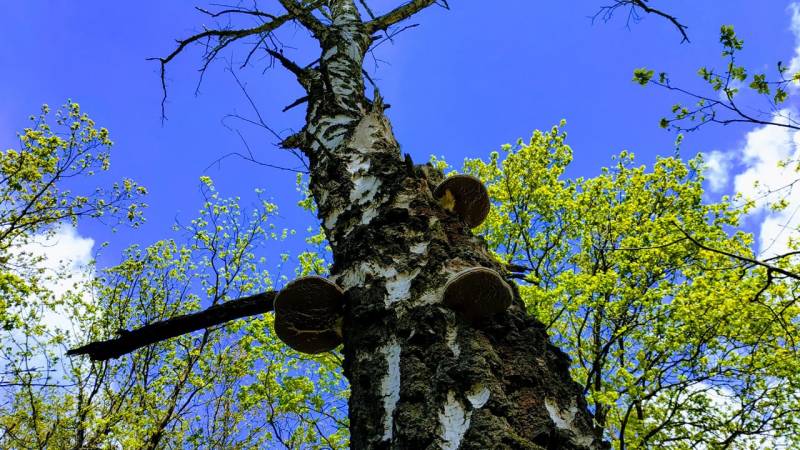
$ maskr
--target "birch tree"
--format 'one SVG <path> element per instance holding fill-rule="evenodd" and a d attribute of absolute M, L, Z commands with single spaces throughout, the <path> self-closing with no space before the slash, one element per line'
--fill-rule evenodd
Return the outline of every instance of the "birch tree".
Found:
<path fill-rule="evenodd" d="M 348 407 L 352 448 L 551 448 L 582 449 L 603 447 L 579 386 L 569 379 L 569 358 L 549 342 L 543 324 L 528 314 L 515 286 L 504 278 L 508 268 L 490 254 L 484 240 L 472 234 L 473 218 L 463 212 L 464 203 L 480 203 L 481 188 L 460 194 L 438 189 L 443 174 L 429 165 L 416 165 L 401 154 L 379 91 L 363 70 L 364 58 L 373 45 L 420 11 L 438 3 L 433 0 L 413 0 L 377 16 L 365 3 L 352 0 L 308 1 L 281 0 L 282 14 L 237 7 L 213 13 L 257 18 L 259 25 L 251 28 L 209 29 L 180 41 L 173 52 L 160 60 L 162 71 L 193 42 L 205 44 L 204 70 L 228 45 L 255 39 L 254 52 L 265 52 L 293 75 L 306 94 L 292 106 L 306 104 L 305 122 L 300 131 L 282 140 L 283 147 L 300 151 L 307 160 L 310 175 L 309 188 L 334 259 L 328 283 L 334 283 L 344 296 L 340 319 L 343 344 L 343 371 L 352 388 Z M 126 333 L 112 341 L 90 344 L 75 351 L 100 360 L 118 356 L 155 340 L 184 333 L 190 327 L 176 327 L 174 322 L 137 333 Z M 300 24 L 319 45 L 319 58 L 311 63 L 294 61 L 269 40 L 275 31 L 290 23 Z M 455 295 L 466 302 L 508 301 L 506 308 L 474 313 L 442 304 L 447 285 L 468 275 L 471 280 Z M 229 319 L 217 310 L 183 318 L 203 328 Z M 272 308 L 268 295 L 259 312 Z"/>

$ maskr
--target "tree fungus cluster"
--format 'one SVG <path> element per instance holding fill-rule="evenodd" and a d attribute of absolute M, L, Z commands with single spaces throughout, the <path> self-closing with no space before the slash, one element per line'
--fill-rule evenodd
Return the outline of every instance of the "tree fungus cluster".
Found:
<path fill-rule="evenodd" d="M 335 283 L 318 276 L 306 276 L 288 283 L 278 294 L 275 300 L 275 332 L 282 341 L 295 350 L 303 353 L 314 354 L 332 350 L 342 343 L 342 321 L 345 293 Z M 496 271 L 483 267 L 471 267 L 454 274 L 445 284 L 442 303 L 462 316 L 465 320 L 474 323 L 503 311 L 511 304 L 513 293 L 510 287 Z M 491 206 L 487 190 L 480 180 L 468 175 L 455 175 L 446 179 L 436 187 L 433 193 L 440 206 L 446 210 L 457 215 L 472 229 L 478 226 L 486 219 Z"/>

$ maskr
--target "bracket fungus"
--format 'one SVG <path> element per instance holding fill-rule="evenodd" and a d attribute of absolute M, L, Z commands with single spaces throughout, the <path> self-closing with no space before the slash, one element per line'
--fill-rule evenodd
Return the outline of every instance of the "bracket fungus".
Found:
<path fill-rule="evenodd" d="M 446 283 L 443 298 L 443 303 L 460 314 L 469 321 L 474 322 L 505 310 L 510 306 L 513 296 L 513 292 L 510 287 L 496 271 L 483 267 L 473 267 L 461 271 L 456 274 Z"/>
<path fill-rule="evenodd" d="M 288 283 L 277 295 L 274 302 L 275 319 L 274 323 L 275 331 L 279 339 L 293 349 L 302 353 L 313 354 L 329 351 L 337 347 L 342 341 L 341 323 L 344 294 L 336 284 L 320 276 L 306 276 Z"/>
<path fill-rule="evenodd" d="M 468 175 L 456 175 L 447 178 L 436 187 L 433 194 L 443 208 L 457 214 L 472 228 L 479 226 L 486 218 L 490 209 L 490 201 L 486 187 L 478 178 Z"/>

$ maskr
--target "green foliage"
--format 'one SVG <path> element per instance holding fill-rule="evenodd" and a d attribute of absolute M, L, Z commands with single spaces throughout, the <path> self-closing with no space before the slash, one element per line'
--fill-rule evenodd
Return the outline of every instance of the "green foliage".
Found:
<path fill-rule="evenodd" d="M 51 115 L 50 107 L 43 105 L 40 116 L 31 116 L 31 126 L 18 134 L 19 148 L 0 152 L 0 231 L 0 325 L 6 330 L 24 325 L 19 308 L 23 308 L 29 295 L 46 298 L 47 294 L 41 284 L 49 279 L 58 279 L 59 274 L 46 273 L 38 267 L 42 257 L 33 254 L 26 248 L 35 241 L 42 241 L 52 236 L 59 227 L 76 224 L 79 218 L 102 218 L 112 223 L 128 223 L 136 227 L 143 219 L 141 197 L 146 194 L 145 188 L 128 179 L 113 184 L 110 189 L 97 188 L 89 192 L 73 192 L 69 184 L 73 179 L 92 176 L 109 169 L 111 141 L 106 128 L 98 128 L 76 103 L 69 102 L 56 112 L 52 125 L 47 122 Z"/>
<path fill-rule="evenodd" d="M 529 310 L 546 324 L 556 343 L 572 356 L 572 375 L 584 388 L 599 426 L 603 427 L 616 448 L 692 448 L 703 443 L 707 448 L 746 448 L 763 437 L 780 436 L 799 446 L 792 436 L 800 436 L 800 360 L 797 355 L 799 309 L 791 285 L 783 283 L 770 284 L 766 272 L 715 252 L 703 251 L 687 236 L 720 250 L 751 257 L 752 235 L 733 231 L 742 213 L 730 200 L 708 204 L 703 201 L 702 161 L 699 157 L 685 163 L 675 158 L 659 158 L 651 169 L 635 165 L 633 155 L 624 151 L 596 178 L 567 180 L 563 175 L 573 156 L 562 132 L 556 127 L 546 133 L 536 132 L 528 143 L 520 141 L 491 154 L 489 161 L 467 160 L 464 169 L 486 181 L 494 206 L 481 231 L 500 260 L 526 269 L 520 288 Z"/>
<path fill-rule="evenodd" d="M 160 343 L 117 360 L 99 362 L 64 357 L 65 350 L 88 341 L 112 338 L 120 331 L 197 310 L 235 298 L 279 287 L 267 267 L 281 267 L 271 248 L 294 234 L 271 223 L 278 207 L 264 199 L 249 213 L 240 207 L 240 198 L 222 198 L 208 177 L 201 178 L 205 201 L 195 220 L 175 228 L 176 238 L 161 240 L 145 247 L 133 246 L 125 250 L 121 264 L 100 270 L 90 266 L 65 293 L 52 293 L 46 280 L 20 277 L 24 282 L 37 288 L 26 291 L 23 305 L 14 309 L 17 318 L 0 336 L 0 448 L 38 449 L 53 448 L 347 448 L 349 439 L 346 411 L 347 385 L 341 373 L 341 354 L 333 353 L 311 357 L 290 350 L 273 335 L 272 315 L 240 321 Z M 55 179 L 50 189 L 68 199 L 61 180 Z M 104 212 L 127 221 L 126 207 Z M 64 326 L 51 326 L 46 318 L 56 316 Z M 143 192 L 131 183 L 119 185 L 135 192 Z M 73 209 L 71 213 L 77 220 L 84 209 Z M 33 237 L 19 233 L 25 243 Z M 99 157 L 84 155 L 86 161 Z M 55 160 L 49 167 L 59 167 Z"/>
<path fill-rule="evenodd" d="M 645 68 L 639 68 L 634 71 L 634 76 L 633 80 L 639 84 L 644 86 L 651 80 L 654 74 L 654 70 L 649 70 Z"/>
<path fill-rule="evenodd" d="M 616 448 L 753 448 L 763 438 L 784 437 L 788 445 L 800 445 L 800 381 L 798 305 L 794 287 L 757 266 L 700 247 L 696 244 L 751 258 L 752 235 L 735 231 L 743 211 L 734 205 L 738 198 L 708 204 L 703 199 L 702 159 L 659 158 L 651 169 L 636 165 L 632 153 L 623 152 L 594 178 L 568 178 L 566 174 L 573 157 L 561 125 L 492 153 L 488 160 L 466 160 L 464 170 L 484 180 L 494 205 L 480 230 L 496 257 L 514 267 L 526 305 L 547 327 L 556 343 L 572 356 L 572 375 L 584 388 L 597 422 Z M 201 178 L 205 202 L 196 219 L 174 230 L 182 237 L 126 249 L 121 264 L 98 271 L 53 300 L 44 282 L 20 275 L 29 307 L 14 309 L 18 319 L 2 335 L 0 386 L 0 448 L 347 448 L 349 441 L 346 405 L 349 389 L 341 371 L 341 354 L 334 352 L 312 357 L 292 352 L 274 336 L 271 315 L 243 320 L 160 343 L 113 361 L 98 363 L 62 357 L 65 349 L 89 341 L 113 337 L 117 332 L 280 286 L 267 267 L 283 267 L 290 255 L 277 255 L 273 247 L 295 234 L 272 223 L 278 208 L 263 199 L 250 213 L 241 209 L 240 199 L 221 197 L 208 177 Z M 296 275 L 328 273 L 330 249 L 320 228 L 308 228 L 307 250 L 299 254 Z M 316 211 L 305 181 L 298 176 L 301 208 Z M 62 329 L 49 328 L 42 317 L 55 312 L 72 325 Z M 798 271 L 789 258 L 774 262 L 783 269 Z M 443 160 L 431 160 L 441 170 L 449 168 Z M 125 215 L 126 207 L 112 212 Z"/>

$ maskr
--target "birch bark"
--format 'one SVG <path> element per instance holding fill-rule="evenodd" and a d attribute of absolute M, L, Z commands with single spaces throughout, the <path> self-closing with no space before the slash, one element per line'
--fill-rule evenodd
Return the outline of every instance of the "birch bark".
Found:
<path fill-rule="evenodd" d="M 470 324 L 440 304 L 446 280 L 464 268 L 482 266 L 504 271 L 488 253 L 485 243 L 458 218 L 438 206 L 431 193 L 443 176 L 428 166 L 413 166 L 403 159 L 379 95 L 366 98 L 362 65 L 371 38 L 352 0 L 336 0 L 331 6 L 333 23 L 319 36 L 322 54 L 318 68 L 299 77 L 310 95 L 305 128 L 293 140 L 311 161 L 310 187 L 319 208 L 319 215 L 335 256 L 332 277 L 346 292 L 344 327 L 345 373 L 350 382 L 352 392 L 349 406 L 352 448 L 408 448 L 481 449 L 514 448 L 580 449 L 601 448 L 580 390 L 569 378 L 567 356 L 549 343 L 542 325 L 527 315 L 517 292 L 510 310 L 480 324 Z"/>

